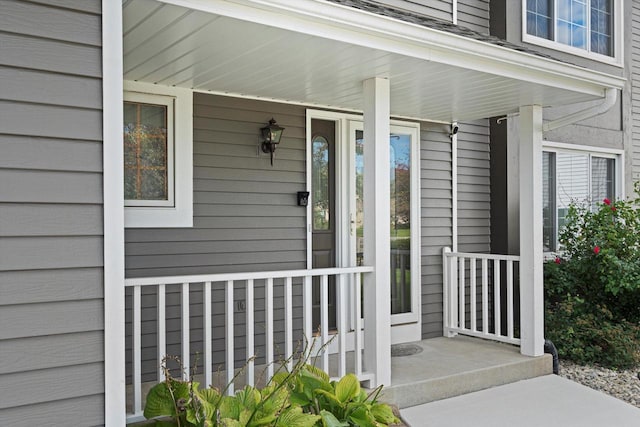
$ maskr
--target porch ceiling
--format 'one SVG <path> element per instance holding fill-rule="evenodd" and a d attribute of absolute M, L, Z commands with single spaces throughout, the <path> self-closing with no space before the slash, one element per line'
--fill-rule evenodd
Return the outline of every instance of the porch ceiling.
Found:
<path fill-rule="evenodd" d="M 201 91 L 253 97 L 358 111 L 362 110 L 362 80 L 373 77 L 388 77 L 391 84 L 391 113 L 395 116 L 444 121 L 467 120 L 490 117 L 516 112 L 521 105 L 562 105 L 600 98 L 606 87 L 622 87 L 622 79 L 604 75 L 594 75 L 580 68 L 482 42 L 464 40 L 458 36 L 315 0 L 296 0 L 296 8 L 283 6 L 284 1 L 267 2 L 255 0 L 218 1 L 186 0 L 127 0 L 123 5 L 124 79 L 190 88 Z M 412 33 L 398 38 L 393 33 L 393 28 L 406 28 Z M 388 31 L 372 30 L 372 26 L 389 27 Z M 328 14 L 339 16 L 341 20 L 322 18 Z M 312 5 L 315 16 L 303 8 Z M 456 49 L 456 39 L 461 47 Z"/>

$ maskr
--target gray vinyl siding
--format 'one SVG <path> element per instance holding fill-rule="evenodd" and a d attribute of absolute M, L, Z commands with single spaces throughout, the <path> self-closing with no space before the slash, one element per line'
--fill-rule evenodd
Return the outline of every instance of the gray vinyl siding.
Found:
<path fill-rule="evenodd" d="M 452 247 L 452 163 L 451 142 L 448 135 L 449 129 L 448 125 L 421 123 L 421 130 L 421 237 L 421 270 L 422 338 L 429 338 L 442 336 L 442 304 L 443 300 L 442 287 L 442 250 L 444 246 Z"/>
<path fill-rule="evenodd" d="M 39 425 L 69 425 L 98 425 L 104 423 L 104 368 L 102 194 L 101 3 L 97 1 L 24 1 L 2 0 L 0 4 L 0 155 L 0 326 L 0 390 L 4 391 L 0 403 L 0 425 L 22 426 Z"/>
<path fill-rule="evenodd" d="M 630 68 L 631 92 L 631 135 L 632 139 L 631 158 L 632 181 L 640 181 L 640 55 L 638 54 L 640 51 L 640 4 L 637 2 L 632 2 L 631 19 L 626 22 L 631 21 L 630 29 L 631 35 L 631 45 L 628 63 Z M 627 194 L 631 194 L 631 189 L 627 187 Z"/>
<path fill-rule="evenodd" d="M 490 190 L 490 164 L 489 125 L 488 120 L 480 120 L 461 124 L 458 139 L 458 249 L 462 252 L 491 253 L 490 207 L 491 203 Z"/>
<path fill-rule="evenodd" d="M 306 249 L 305 208 L 297 206 L 296 192 L 305 190 L 305 137 L 306 115 L 304 107 L 194 93 L 194 223 L 193 228 L 127 229 L 125 237 L 126 277 L 299 269 L 306 267 Z M 285 128 L 282 141 L 276 152 L 273 168 L 266 153 L 259 152 L 260 130 L 272 116 Z"/>
<path fill-rule="evenodd" d="M 451 22 L 452 18 L 452 0 L 386 0 L 382 1 L 372 0 L 364 0 L 368 3 L 384 6 L 399 10 L 426 16 Z"/>
<path fill-rule="evenodd" d="M 126 277 L 137 277 L 301 269 L 306 268 L 306 209 L 297 205 L 297 192 L 306 189 L 306 107 L 194 93 L 194 223 L 193 228 L 127 229 L 125 235 Z M 151 308 L 142 311 L 143 380 L 147 381 L 155 379 L 156 354 L 155 350 L 156 332 L 155 309 Z M 224 284 L 213 285 L 213 369 L 224 367 L 226 343 L 223 336 L 214 331 L 224 328 Z M 180 291 L 168 289 L 167 302 L 168 354 L 180 355 Z M 281 143 L 277 149 L 272 168 L 268 155 L 259 151 L 260 129 L 273 117 L 285 129 Z M 190 310 L 192 361 L 196 351 L 202 353 L 202 288 L 197 288 L 190 293 L 192 304 Z M 255 349 L 261 363 L 264 355 L 264 328 L 260 326 L 264 315 L 264 282 L 255 281 L 256 321 Z M 242 366 L 249 355 L 245 355 L 245 311 L 235 304 L 235 342 L 236 366 Z M 281 281 L 277 279 L 274 287 L 275 309 L 275 338 L 279 349 L 283 349 L 284 313 Z M 234 300 L 238 303 L 245 302 L 244 282 L 235 284 Z M 143 301 L 149 307 L 155 307 L 155 290 L 143 292 Z M 294 282 L 294 306 L 301 307 L 301 287 Z M 130 336 L 131 300 L 127 297 L 127 336 Z M 298 307 L 294 312 L 294 325 L 301 325 L 302 312 Z"/>
<path fill-rule="evenodd" d="M 469 28 L 475 31 L 488 34 L 489 32 L 489 18 L 490 12 L 489 0 L 458 0 L 457 4 L 458 10 L 458 25 Z"/>

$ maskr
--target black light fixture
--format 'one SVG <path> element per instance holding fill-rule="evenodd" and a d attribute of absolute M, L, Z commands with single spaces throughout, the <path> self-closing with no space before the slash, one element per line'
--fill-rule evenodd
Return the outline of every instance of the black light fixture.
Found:
<path fill-rule="evenodd" d="M 450 126 L 450 133 L 449 135 L 451 140 L 458 132 L 459 130 L 458 122 L 452 122 Z"/>
<path fill-rule="evenodd" d="M 268 126 L 261 128 L 262 136 L 264 140 L 261 144 L 262 151 L 265 153 L 270 153 L 271 157 L 271 164 L 273 167 L 273 154 L 275 151 L 277 146 L 280 142 L 284 128 L 277 125 L 276 120 L 272 118 L 269 122 Z"/>

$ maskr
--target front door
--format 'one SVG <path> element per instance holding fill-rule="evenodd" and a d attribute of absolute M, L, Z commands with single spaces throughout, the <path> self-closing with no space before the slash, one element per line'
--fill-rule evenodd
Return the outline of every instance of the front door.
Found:
<path fill-rule="evenodd" d="M 332 121 L 313 119 L 311 123 L 311 167 L 312 235 L 312 268 L 330 268 L 336 266 L 336 240 L 335 189 L 335 145 L 336 123 Z M 313 283 L 312 300 L 313 306 L 312 325 L 316 333 L 320 323 L 320 308 L 321 304 L 320 277 L 313 277 Z M 329 298 L 328 321 L 329 329 L 336 330 L 336 299 L 335 276 L 329 276 Z"/>

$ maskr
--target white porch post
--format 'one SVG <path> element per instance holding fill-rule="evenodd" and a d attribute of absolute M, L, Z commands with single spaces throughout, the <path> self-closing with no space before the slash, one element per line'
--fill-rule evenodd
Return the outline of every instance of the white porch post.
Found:
<path fill-rule="evenodd" d="M 531 356 L 538 356 L 544 354 L 544 328 L 543 275 L 542 198 L 542 106 L 522 106 L 520 110 L 519 153 L 519 184 L 520 204 L 519 208 L 520 258 L 520 296 L 521 354 Z"/>
<path fill-rule="evenodd" d="M 374 272 L 364 276 L 364 299 L 365 351 L 364 368 L 375 373 L 374 387 L 391 384 L 391 375 L 390 286 L 390 179 L 389 175 L 390 89 L 389 80 L 381 78 L 371 78 L 363 82 L 364 96 L 364 181 L 363 186 L 364 210 L 364 264 L 374 266 Z"/>

